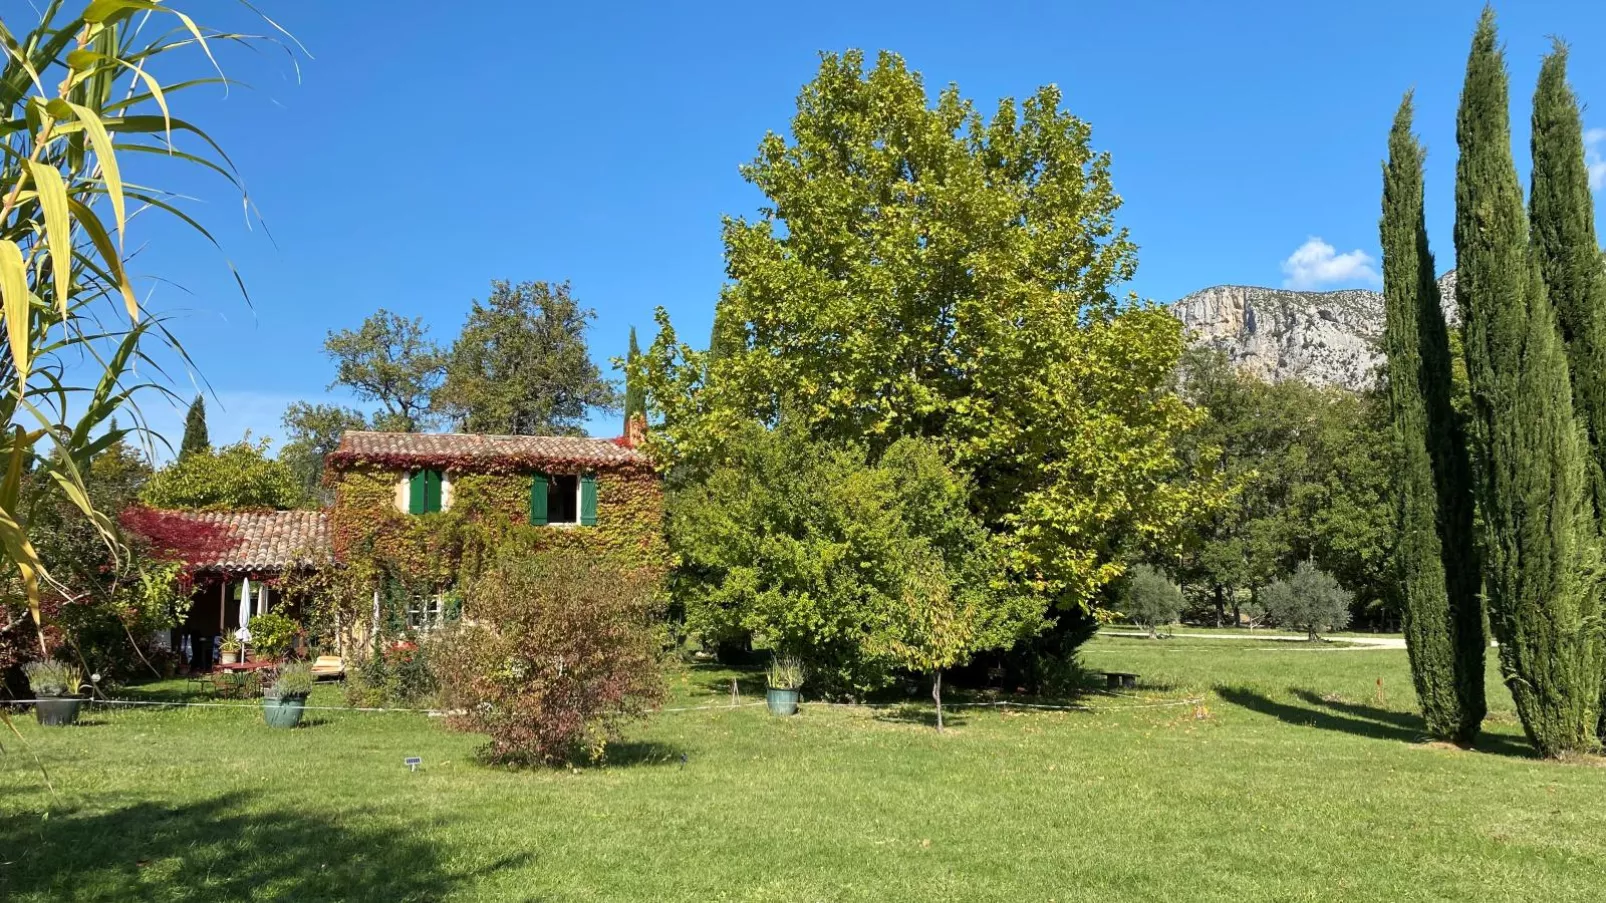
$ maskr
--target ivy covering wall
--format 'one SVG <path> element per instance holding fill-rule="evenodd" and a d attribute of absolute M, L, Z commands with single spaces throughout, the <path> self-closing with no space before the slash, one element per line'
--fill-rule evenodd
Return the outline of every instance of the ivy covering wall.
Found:
<path fill-rule="evenodd" d="M 409 583 L 443 589 L 473 575 L 492 552 L 508 543 L 527 546 L 532 553 L 560 549 L 582 550 L 608 558 L 620 568 L 666 572 L 671 559 L 662 534 L 663 498 L 660 478 L 646 465 L 596 469 L 597 515 L 595 526 L 533 526 L 529 524 L 531 472 L 473 473 L 447 469 L 452 502 L 448 510 L 416 515 L 399 512 L 395 503 L 397 481 L 404 475 L 401 469 L 358 464 L 330 474 L 336 498 L 329 520 L 337 557 L 354 573 L 378 572 Z M 546 473 L 573 473 L 573 469 L 544 468 Z"/>

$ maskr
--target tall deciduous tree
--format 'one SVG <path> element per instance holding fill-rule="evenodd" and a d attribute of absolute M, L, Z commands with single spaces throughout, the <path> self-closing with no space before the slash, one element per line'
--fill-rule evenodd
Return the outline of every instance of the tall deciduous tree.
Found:
<path fill-rule="evenodd" d="M 1417 697 L 1431 735 L 1468 745 L 1474 740 L 1486 712 L 1484 669 L 1485 639 L 1474 526 L 1470 470 L 1464 435 L 1452 406 L 1452 368 L 1449 339 L 1426 233 L 1423 186 L 1423 151 L 1412 133 L 1412 103 L 1409 94 L 1400 105 L 1389 139 L 1389 156 L 1384 168 L 1383 212 L 1380 229 L 1383 258 L 1389 400 L 1399 457 L 1394 485 L 1400 526 L 1398 560 L 1402 581 L 1402 619 Z"/>
<path fill-rule="evenodd" d="M 516 284 L 493 280 L 491 293 L 484 303 L 476 300 L 447 360 L 446 380 L 436 397 L 437 408 L 468 432 L 532 435 L 537 434 L 581 434 L 583 421 L 592 409 L 617 410 L 617 393 L 590 358 L 584 331 L 596 314 L 573 299 L 568 283 L 524 282 Z"/>
<path fill-rule="evenodd" d="M 744 343 L 741 337 L 736 331 L 736 325 L 732 323 L 730 314 L 722 304 L 716 304 L 715 312 L 711 330 L 707 364 L 712 369 L 718 361 L 742 350 Z"/>
<path fill-rule="evenodd" d="M 1501 665 L 1527 735 L 1542 755 L 1551 756 L 1595 749 L 1600 700 L 1601 651 L 1596 575 L 1600 561 L 1587 476 L 1587 437 L 1573 416 L 1573 395 L 1556 315 L 1547 295 L 1537 255 L 1530 251 L 1527 216 L 1510 148 L 1507 76 L 1491 10 L 1486 9 L 1473 39 L 1457 122 L 1456 210 L 1454 228 L 1467 367 L 1472 399 L 1476 486 L 1484 531 L 1484 583 L 1491 625 L 1500 644 Z"/>
<path fill-rule="evenodd" d="M 204 401 L 202 396 L 198 394 L 187 411 L 184 430 L 178 455 L 182 457 L 198 452 L 207 452 L 210 446 Z"/>
<path fill-rule="evenodd" d="M 1532 112 L 1532 172 L 1530 202 L 1531 238 L 1551 304 L 1555 309 L 1566 345 L 1575 409 L 1588 428 L 1594 464 L 1593 487 L 1597 512 L 1606 512 L 1606 411 L 1606 268 L 1602 264 L 1594 219 L 1595 212 L 1583 142 L 1580 107 L 1566 80 L 1567 48 L 1559 42 L 1542 64 Z"/>
<path fill-rule="evenodd" d="M 335 405 L 295 402 L 288 406 L 281 419 L 286 432 L 286 440 L 278 452 L 278 459 L 290 469 L 308 498 L 332 502 L 331 492 L 322 485 L 324 457 L 336 449 L 344 431 L 369 429 L 368 418 L 360 411 Z"/>
<path fill-rule="evenodd" d="M 1268 383 L 1236 370 L 1219 350 L 1202 345 L 1188 350 L 1182 368 L 1183 396 L 1207 415 L 1183 440 L 1189 458 L 1209 455 L 1211 465 L 1231 489 L 1230 500 L 1189 519 L 1180 553 L 1159 555 L 1159 559 L 1221 616 L 1231 606 L 1235 620 L 1246 590 L 1251 596 L 1303 560 L 1313 560 L 1354 594 L 1359 603 L 1390 617 L 1398 604 L 1394 559 L 1398 530 L 1390 509 L 1390 484 L 1396 468 L 1385 402 L 1373 393 L 1357 394 L 1334 388 L 1317 388 L 1294 379 Z"/>
<path fill-rule="evenodd" d="M 1179 324 L 1161 310 L 1119 300 L 1114 287 L 1134 273 L 1135 247 L 1114 219 L 1120 200 L 1111 187 L 1108 156 L 1091 148 L 1089 125 L 1061 109 L 1058 89 L 1045 86 L 1021 104 L 1006 98 L 988 120 L 951 85 L 933 100 L 899 56 L 884 52 L 868 72 L 861 53 L 825 54 L 815 79 L 802 89 L 788 139 L 771 133 L 742 174 L 769 199 L 760 219 L 727 219 L 724 236 L 729 283 L 718 302 L 714 377 L 704 381 L 708 356 L 677 344 L 664 330 L 649 353 L 649 401 L 664 418 L 653 442 L 676 462 L 712 457 L 731 430 L 750 419 L 773 421 L 784 404 L 819 439 L 867 440 L 876 451 L 907 435 L 939 438 L 978 485 L 973 502 L 989 526 L 1007 536 L 1015 573 L 1048 600 L 1081 607 L 1122 571 L 1126 546 L 1163 539 L 1200 501 L 1201 483 L 1181 481 L 1175 436 L 1197 416 L 1169 389 L 1184 341 Z M 690 386 L 705 398 L 676 395 Z"/>
<path fill-rule="evenodd" d="M 255 443 L 244 441 L 184 457 L 165 466 L 146 481 L 140 491 L 140 500 L 150 507 L 195 510 L 216 510 L 242 508 L 292 509 L 308 502 L 293 473 L 283 462 L 269 458 L 266 454 L 268 439 Z"/>
<path fill-rule="evenodd" d="M 375 425 L 381 429 L 410 432 L 422 428 L 430 408 L 431 397 L 440 384 L 446 359 L 439 346 L 431 340 L 421 318 L 408 319 L 383 308 L 367 318 L 357 330 L 329 331 L 324 344 L 326 353 L 337 365 L 336 377 L 330 388 L 340 385 L 348 387 L 362 400 L 379 402 L 384 409 L 375 419 Z"/>

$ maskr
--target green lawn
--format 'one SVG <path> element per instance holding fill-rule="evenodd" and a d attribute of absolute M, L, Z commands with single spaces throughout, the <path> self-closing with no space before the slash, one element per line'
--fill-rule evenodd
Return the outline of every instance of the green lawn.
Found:
<path fill-rule="evenodd" d="M 1404 653 L 1210 640 L 1096 639 L 1087 662 L 1144 674 L 1135 697 L 1093 697 L 1094 712 L 966 711 L 939 737 L 918 713 L 810 706 L 797 719 L 771 719 L 761 707 L 663 713 L 636 731 L 605 769 L 510 773 L 474 763 L 475 738 L 451 733 L 423 715 L 328 711 L 297 731 L 270 731 L 253 709 L 93 710 L 80 728 L 44 730 L 22 721 L 27 747 L 47 765 L 56 793 L 45 790 L 32 756 L 12 737 L 0 759 L 0 900 L 535 900 L 998 901 L 1601 900 L 1606 894 L 1606 769 L 1528 759 L 1504 692 L 1491 683 L 1497 710 L 1482 751 L 1468 752 L 1419 744 Z M 727 700 L 729 673 L 705 669 L 677 677 L 677 705 Z M 1136 708 L 1203 692 L 1206 718 L 1189 706 Z M 409 754 L 425 760 L 417 775 L 402 766 Z M 335 692 L 321 689 L 314 703 L 334 703 Z"/>

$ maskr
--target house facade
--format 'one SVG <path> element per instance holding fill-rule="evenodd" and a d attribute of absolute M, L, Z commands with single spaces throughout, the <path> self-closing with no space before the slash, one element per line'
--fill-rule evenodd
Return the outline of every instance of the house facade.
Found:
<path fill-rule="evenodd" d="M 222 639 L 234 637 L 251 617 L 273 610 L 297 616 L 302 601 L 284 594 L 284 579 L 295 571 L 313 569 L 330 561 L 331 545 L 327 512 L 302 510 L 280 511 L 196 511 L 148 510 L 135 527 L 166 548 L 182 548 L 190 606 L 182 624 L 155 642 L 179 655 L 184 664 L 203 669 L 211 667 Z"/>
<path fill-rule="evenodd" d="M 292 615 L 301 602 L 280 592 L 286 574 L 328 562 L 340 570 L 342 580 L 372 594 L 372 610 L 346 618 L 336 633 L 340 652 L 363 647 L 372 636 L 387 628 L 426 628 L 438 621 L 462 575 L 510 544 L 531 554 L 567 549 L 609 560 L 621 568 L 666 571 L 670 560 L 662 529 L 664 510 L 660 476 L 629 439 L 350 431 L 325 461 L 325 482 L 333 489 L 334 503 L 325 511 L 155 512 L 167 523 L 204 527 L 205 542 L 183 556 L 196 582 L 189 618 L 173 639 L 181 647 L 208 648 L 237 631 L 242 611 L 255 614 L 287 607 Z M 248 580 L 252 597 L 243 607 L 240 595 Z"/>
<path fill-rule="evenodd" d="M 667 567 L 668 555 L 662 532 L 663 500 L 660 479 L 644 455 L 620 441 L 574 437 L 366 432 L 346 432 L 338 448 L 326 458 L 326 476 L 336 499 L 329 513 L 332 548 L 338 560 L 368 559 L 409 578 L 445 584 L 454 581 L 464 565 L 463 556 L 483 551 L 485 545 L 516 539 L 532 551 L 571 549 L 614 559 L 623 567 Z"/>

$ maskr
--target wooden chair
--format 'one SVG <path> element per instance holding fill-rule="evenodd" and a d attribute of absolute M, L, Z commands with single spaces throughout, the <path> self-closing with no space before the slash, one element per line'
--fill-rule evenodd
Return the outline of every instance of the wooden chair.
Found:
<path fill-rule="evenodd" d="M 343 679 L 345 672 L 345 667 L 342 659 L 338 656 L 317 656 L 311 668 L 311 672 L 315 680 L 330 679 Z"/>

